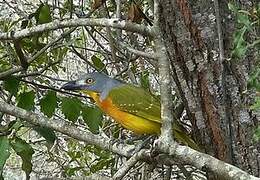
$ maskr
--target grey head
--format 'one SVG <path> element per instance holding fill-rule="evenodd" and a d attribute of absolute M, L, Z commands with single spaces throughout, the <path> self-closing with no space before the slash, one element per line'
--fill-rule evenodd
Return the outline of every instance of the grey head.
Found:
<path fill-rule="evenodd" d="M 98 72 L 92 72 L 94 73 L 90 73 L 82 75 L 79 79 L 72 81 L 69 82 L 63 85 L 61 88 L 67 90 L 75 90 L 84 91 L 95 92 L 100 94 L 100 99 L 103 100 L 106 98 L 110 90 L 116 87 L 124 84 L 124 83 L 118 80 L 111 78 L 108 76 L 102 73 Z"/>

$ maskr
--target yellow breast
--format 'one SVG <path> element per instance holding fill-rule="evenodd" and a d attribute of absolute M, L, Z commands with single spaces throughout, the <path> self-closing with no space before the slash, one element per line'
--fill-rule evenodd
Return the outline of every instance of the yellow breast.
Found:
<path fill-rule="evenodd" d="M 85 92 L 89 95 L 94 99 L 96 103 L 100 108 L 101 110 L 110 116 L 125 128 L 130 130 L 138 134 L 160 134 L 160 130 L 161 124 L 157 123 L 141 117 L 122 111 L 113 104 L 112 100 L 108 97 L 105 99 L 101 101 L 98 93 L 90 92 Z"/>

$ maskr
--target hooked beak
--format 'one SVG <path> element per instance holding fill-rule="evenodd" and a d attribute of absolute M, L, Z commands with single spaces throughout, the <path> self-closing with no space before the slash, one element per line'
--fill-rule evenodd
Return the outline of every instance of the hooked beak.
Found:
<path fill-rule="evenodd" d="M 82 89 L 82 85 L 80 85 L 76 84 L 76 81 L 71 81 L 67 83 L 62 86 L 61 89 L 68 90 L 81 90 Z"/>

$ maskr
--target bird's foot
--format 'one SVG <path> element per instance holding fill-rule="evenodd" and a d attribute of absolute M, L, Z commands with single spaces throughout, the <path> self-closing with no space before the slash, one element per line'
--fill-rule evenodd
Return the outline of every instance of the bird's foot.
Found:
<path fill-rule="evenodd" d="M 143 148 L 149 144 L 152 144 L 150 143 L 152 139 L 153 141 L 154 136 L 148 136 L 146 135 L 141 138 L 143 139 L 142 142 L 136 144 L 136 146 L 134 152 L 133 151 L 134 154 L 138 152 Z"/>

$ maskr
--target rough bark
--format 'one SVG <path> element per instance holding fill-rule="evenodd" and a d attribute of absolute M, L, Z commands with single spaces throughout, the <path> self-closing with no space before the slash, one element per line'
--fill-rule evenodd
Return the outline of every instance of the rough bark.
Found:
<path fill-rule="evenodd" d="M 213 3 L 199 1 L 190 5 L 188 1 L 184 0 L 176 0 L 176 2 L 172 1 L 161 1 L 161 10 L 162 16 L 160 22 L 161 31 L 167 48 L 167 55 L 171 62 L 173 78 L 180 96 L 184 103 L 187 114 L 193 126 L 193 134 L 196 139 L 200 139 L 202 145 L 206 145 L 205 151 L 216 157 L 240 167 L 254 175 L 259 176 L 259 145 L 251 143 L 253 130 L 259 124 L 259 120 L 252 120 L 255 118 L 247 107 L 250 105 L 250 99 L 248 95 L 243 93 L 246 89 L 246 80 L 247 72 L 244 64 L 240 62 L 228 61 L 231 53 L 231 45 L 230 45 L 234 23 L 232 19 L 228 19 L 229 12 L 227 8 L 227 1 L 220 1 L 218 25 L 207 18 L 210 13 L 216 15 L 217 11 Z M 170 18 L 176 17 L 174 12 L 178 12 L 178 28 L 174 24 L 175 20 Z M 214 29 L 210 33 L 201 32 L 197 29 Z M 213 52 L 222 53 L 220 58 L 213 58 Z M 202 6 L 211 7 L 202 11 Z M 222 44 L 215 39 L 224 40 Z M 219 36 L 219 32 L 223 32 L 224 36 Z M 225 52 L 219 52 L 224 48 L 220 46 L 224 46 Z M 196 14 L 197 11 L 202 14 Z"/>

